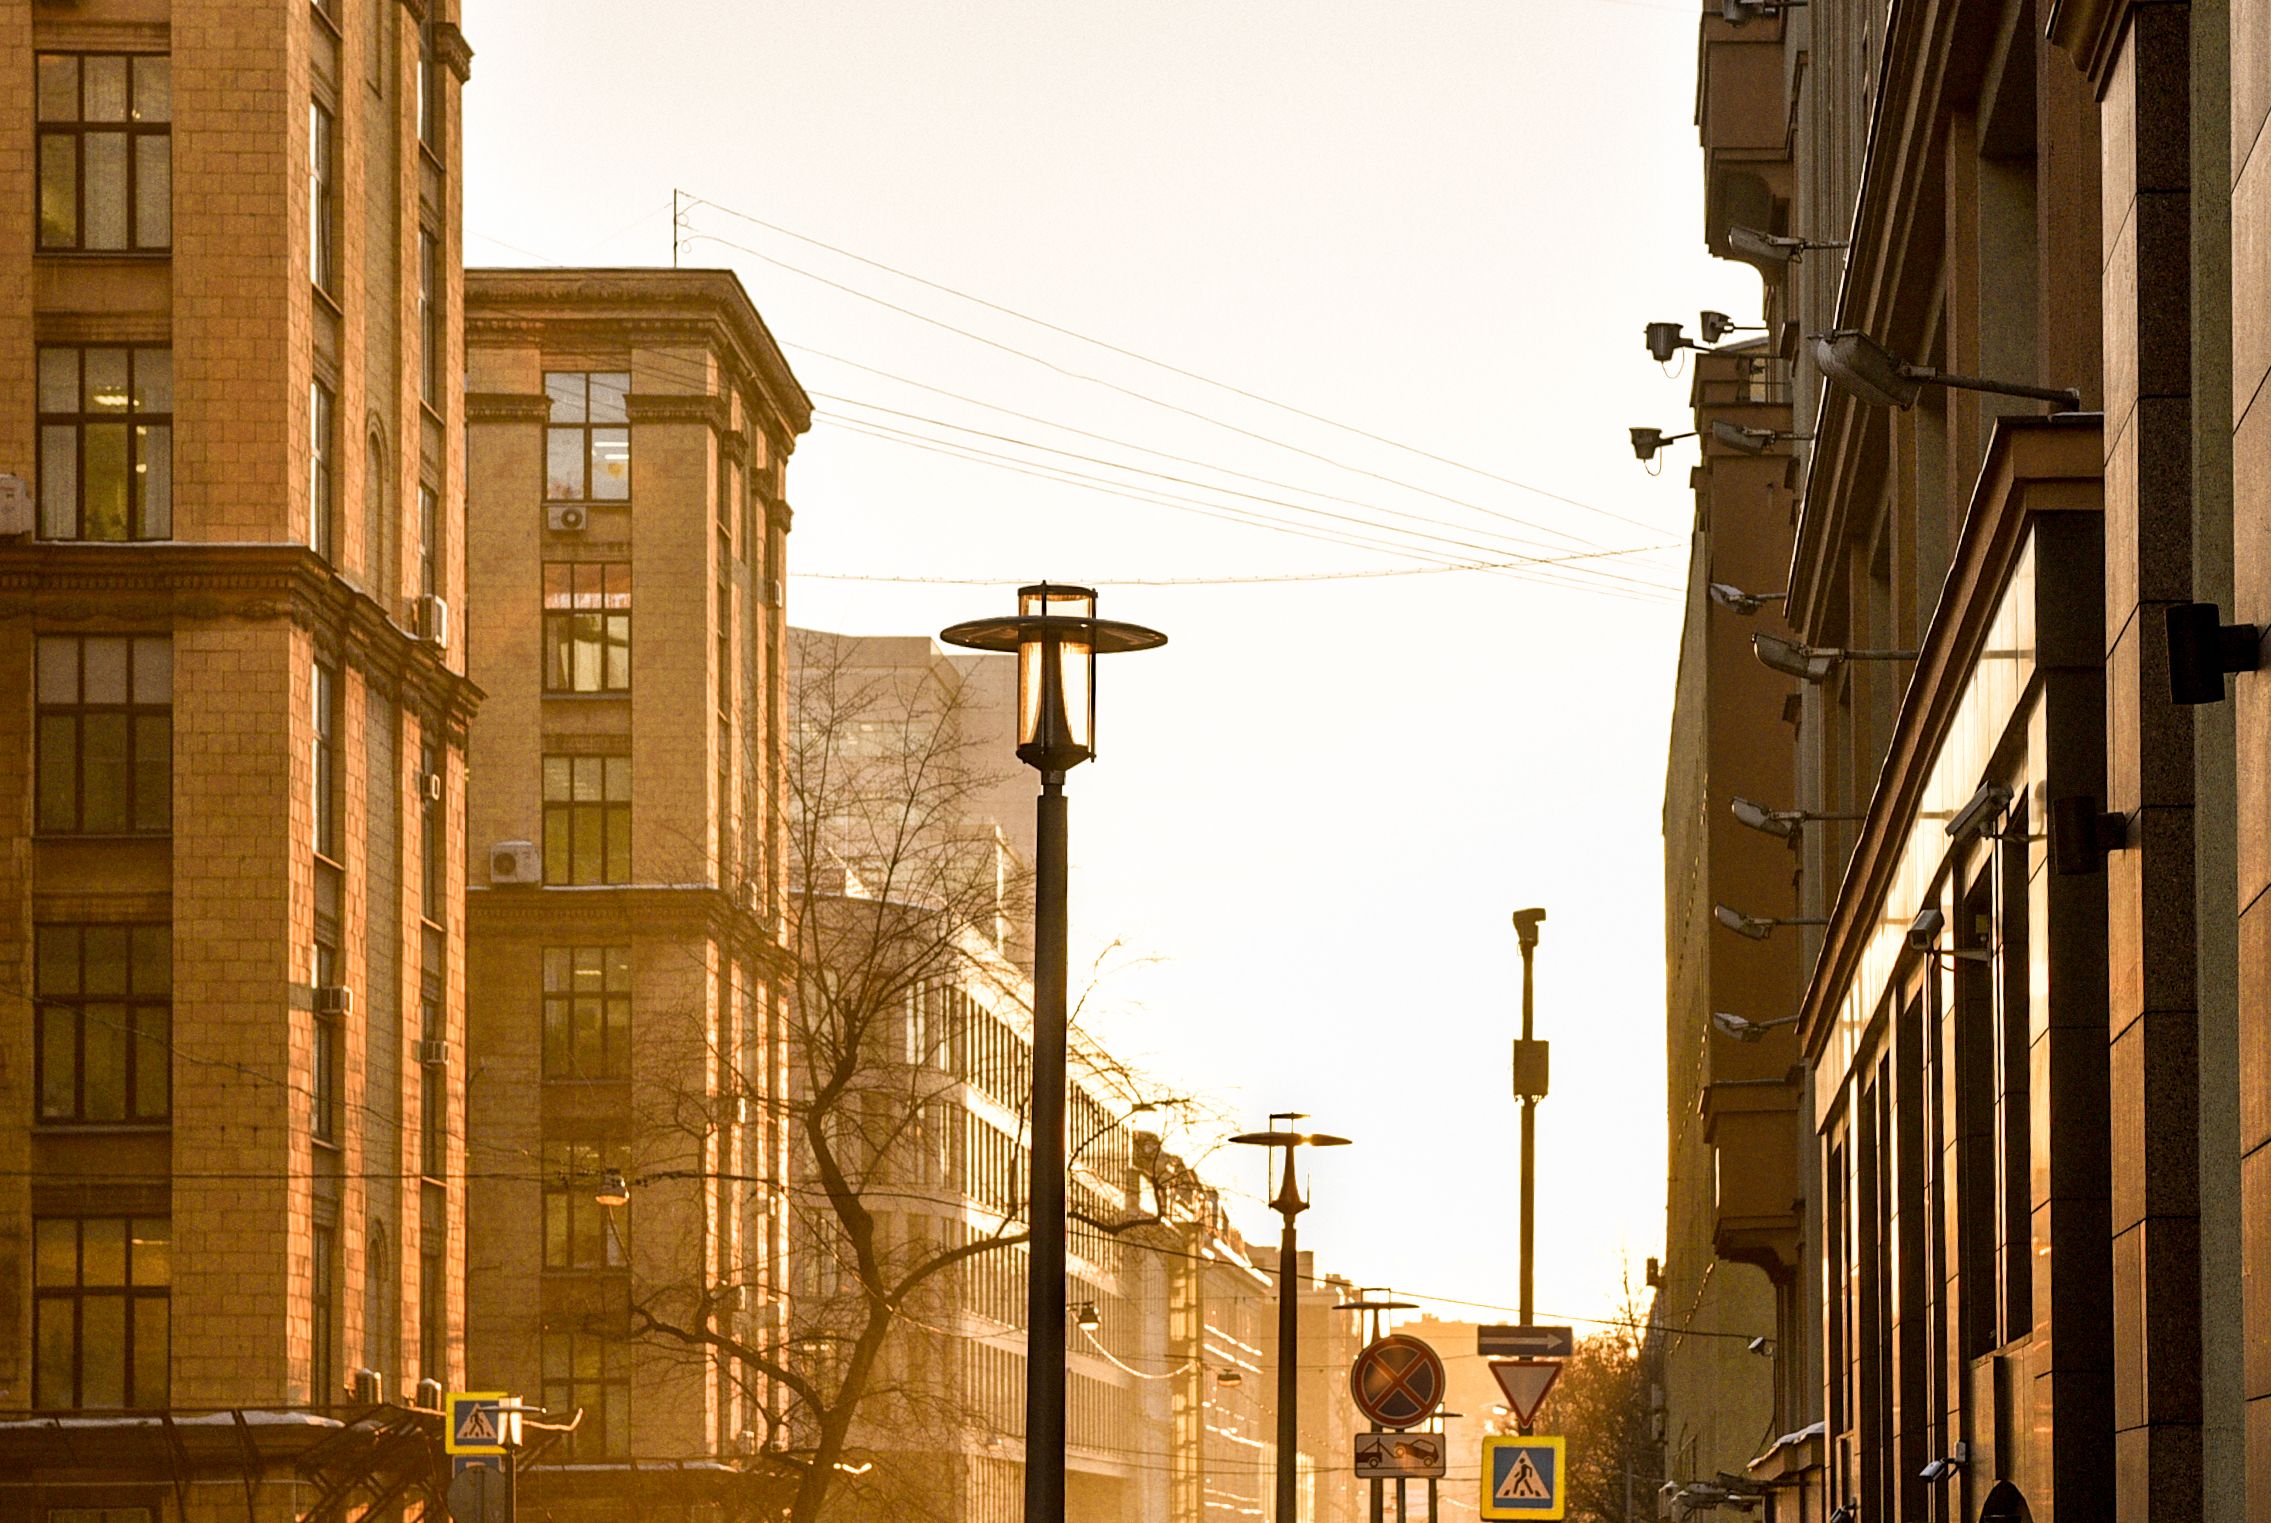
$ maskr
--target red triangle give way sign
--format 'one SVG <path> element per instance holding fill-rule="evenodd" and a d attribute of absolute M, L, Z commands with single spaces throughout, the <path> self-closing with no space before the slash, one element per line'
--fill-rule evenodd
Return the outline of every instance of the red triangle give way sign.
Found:
<path fill-rule="evenodd" d="M 1561 1366 L 1559 1361 L 1495 1360 L 1489 1362 L 1492 1373 L 1502 1389 L 1515 1416 L 1525 1425 L 1531 1422 L 1558 1377 Z"/>

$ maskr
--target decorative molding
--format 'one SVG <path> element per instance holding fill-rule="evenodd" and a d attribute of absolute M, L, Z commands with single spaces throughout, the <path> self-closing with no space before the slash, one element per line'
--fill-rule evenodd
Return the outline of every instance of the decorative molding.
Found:
<path fill-rule="evenodd" d="M 549 419 L 550 401 L 546 395 L 497 392 L 467 392 L 464 397 L 465 418 L 468 426 L 479 423 L 543 423 Z"/>
<path fill-rule="evenodd" d="M 461 86 L 469 81 L 471 62 L 474 54 L 460 27 L 453 22 L 439 22 L 433 29 L 433 41 L 434 49 L 441 62 L 454 74 Z"/>
<path fill-rule="evenodd" d="M 2136 0 L 2050 0 L 2043 28 L 2050 42 L 2065 51 L 2090 81 L 2100 100 Z"/>
<path fill-rule="evenodd" d="M 628 415 L 632 424 L 704 423 L 722 437 L 730 431 L 730 408 L 726 398 L 717 394 L 633 392 L 624 398 Z"/>

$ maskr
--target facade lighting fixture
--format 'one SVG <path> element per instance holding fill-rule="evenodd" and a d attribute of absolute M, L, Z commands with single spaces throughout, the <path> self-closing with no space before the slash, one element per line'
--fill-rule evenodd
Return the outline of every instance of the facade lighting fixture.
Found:
<path fill-rule="evenodd" d="M 1818 249 L 1844 250 L 1850 246 L 1844 242 L 1811 240 L 1800 237 L 1773 234 L 1736 224 L 1727 230 L 1726 241 L 1730 251 L 1736 256 L 1753 262 L 1786 264 L 1799 261 L 1807 251 Z"/>
<path fill-rule="evenodd" d="M 1082 1302 L 1074 1307 L 1074 1321 L 1076 1326 L 1086 1332 L 1093 1332 L 1100 1328 L 1101 1320 L 1099 1308 L 1095 1302 Z"/>
<path fill-rule="evenodd" d="M 2224 624 L 2217 604 L 2197 602 L 2172 605 L 2166 613 L 2172 703 L 2196 705 L 2223 701 L 2226 693 L 2224 675 L 2259 670 L 2262 664 L 2262 628 L 2252 624 Z"/>
<path fill-rule="evenodd" d="M 1803 824 L 1816 821 L 1853 822 L 1866 817 L 1858 813 L 1831 813 L 1800 810 L 1776 810 L 1744 797 L 1736 796 L 1731 801 L 1731 812 L 1738 821 L 1748 827 L 1787 840 L 1794 840 Z"/>
<path fill-rule="evenodd" d="M 1933 1460 L 1919 1470 L 1918 1478 L 1928 1483 L 1936 1484 L 1957 1475 L 1969 1460 L 1969 1448 L 1966 1442 L 1959 1440 L 1953 1444 L 1947 1456 Z"/>
<path fill-rule="evenodd" d="M 2103 869 L 2108 852 L 2127 848 L 2128 816 L 2104 810 L 2096 796 L 2082 795 L 2053 799 L 2049 806 L 2049 836 L 2052 871 L 2061 875 L 2083 875 Z"/>
<path fill-rule="evenodd" d="M 1630 427 L 1628 431 L 1635 457 L 1643 462 L 1650 462 L 1662 448 L 1672 442 L 1697 436 L 1693 431 L 1667 434 L 1658 429 L 1646 427 Z"/>
<path fill-rule="evenodd" d="M 1739 1042 L 1749 1044 L 1761 1041 L 1768 1030 L 1798 1023 L 1801 1017 L 1791 1016 L 1763 1022 L 1753 1021 L 1730 1012 L 1714 1011 L 1711 1018 L 1715 1029 Z"/>
<path fill-rule="evenodd" d="M 1686 337 L 1681 324 L 1675 321 L 1653 321 L 1644 326 L 1645 345 L 1652 358 L 1663 364 L 1668 364 L 1681 349 L 1697 349 L 1702 347 Z"/>
<path fill-rule="evenodd" d="M 1721 18 L 1730 25 L 1739 27 L 1754 19 L 1768 19 L 1779 16 L 1789 10 L 1806 7 L 1807 0 L 1721 0 Z"/>
<path fill-rule="evenodd" d="M 1813 355 L 1820 372 L 1850 394 L 1867 403 L 1904 410 L 1914 404 L 1923 386 L 1930 385 L 2033 399 L 2052 403 L 2058 410 L 2073 411 L 2080 406 L 2080 392 L 2071 388 L 2052 388 L 1958 374 L 1904 361 L 1866 334 L 1856 330 L 1839 330 L 1813 337 Z"/>
<path fill-rule="evenodd" d="M 1762 941 L 1767 939 L 1775 928 L 1782 926 L 1827 926 L 1828 920 L 1820 917 L 1761 917 L 1748 915 L 1723 904 L 1716 904 L 1712 913 L 1720 925 L 1749 939 Z"/>
<path fill-rule="evenodd" d="M 1710 432 L 1714 442 L 1743 454 L 1758 455 L 1779 442 L 1812 442 L 1814 435 L 1750 427 L 1721 419 L 1712 421 Z"/>
<path fill-rule="evenodd" d="M 627 1206 L 630 1198 L 628 1182 L 620 1170 L 610 1169 L 603 1173 L 593 1195 L 594 1202 L 604 1208 L 617 1208 Z"/>
<path fill-rule="evenodd" d="M 1755 633 L 1751 640 L 1758 660 L 1771 669 L 1813 684 L 1823 681 L 1846 660 L 1910 661 L 1916 659 L 1917 652 L 1909 650 L 1850 649 L 1808 646 L 1799 642 L 1764 633 Z"/>
<path fill-rule="evenodd" d="M 1764 603 L 1785 601 L 1787 592 L 1750 593 L 1732 584 L 1714 581 L 1708 584 L 1708 595 L 1713 602 L 1739 615 L 1747 617 L 1757 614 Z"/>
<path fill-rule="evenodd" d="M 1735 332 L 1766 332 L 1764 325 L 1748 325 L 1736 323 L 1728 314 L 1705 308 L 1699 315 L 1699 328 L 1705 345 L 1718 345 L 1727 334 Z"/>

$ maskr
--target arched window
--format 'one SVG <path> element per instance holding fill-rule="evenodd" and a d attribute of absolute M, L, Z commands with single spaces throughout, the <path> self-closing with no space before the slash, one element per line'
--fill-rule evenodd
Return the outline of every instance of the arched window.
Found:
<path fill-rule="evenodd" d="M 386 445 L 383 425 L 374 414 L 369 424 L 365 457 L 363 503 L 364 509 L 363 579 L 367 591 L 391 614 L 396 612 L 400 589 L 396 570 L 399 538 L 397 515 L 389 511 L 394 463 Z"/>
<path fill-rule="evenodd" d="M 390 1390 L 400 1379 L 397 1350 L 401 1306 L 396 1289 L 394 1250 L 384 1219 L 373 1215 L 369 1222 L 365 1252 L 365 1303 L 363 1363 L 380 1371 Z"/>

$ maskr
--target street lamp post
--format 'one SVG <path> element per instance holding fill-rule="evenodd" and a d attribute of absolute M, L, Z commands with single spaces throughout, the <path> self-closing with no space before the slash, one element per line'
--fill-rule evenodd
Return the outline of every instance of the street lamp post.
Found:
<path fill-rule="evenodd" d="M 1272 1113 L 1269 1131 L 1237 1135 L 1230 1140 L 1236 1144 L 1283 1149 L 1285 1155 L 1278 1195 L 1269 1203 L 1283 1218 L 1279 1256 L 1279 1308 L 1277 1350 L 1276 1457 L 1275 1479 L 1276 1523 L 1294 1523 L 1296 1515 L 1296 1457 L 1298 1449 L 1298 1274 L 1296 1217 L 1308 1207 L 1300 1194 L 1295 1173 L 1295 1150 L 1302 1146 L 1345 1146 L 1350 1139 L 1319 1133 L 1303 1133 L 1292 1130 L 1292 1123 L 1305 1118 L 1302 1113 Z"/>
<path fill-rule="evenodd" d="M 1097 619 L 1094 589 L 1043 583 L 1020 588 L 1017 615 L 958 623 L 941 632 L 941 641 L 965 648 L 1017 654 L 1017 756 L 1040 773 L 1042 789 L 1037 801 L 1029 1234 L 1028 1340 L 1024 1523 L 1062 1523 L 1065 1515 L 1067 1175 L 1066 1139 L 1067 1043 L 1067 816 L 1063 785 L 1066 771 L 1094 756 L 1095 662 L 1098 655 L 1158 648 L 1167 637 L 1143 626 Z"/>
<path fill-rule="evenodd" d="M 1541 907 L 1513 912 L 1522 964 L 1522 1029 L 1515 1062 L 1515 1089 L 1522 1102 L 1520 1141 L 1520 1259 L 1519 1314 L 1522 1325 L 1533 1325 L 1535 1190 L 1535 1106 L 1547 1089 L 1547 1045 L 1534 1040 L 1534 1004 L 1533 961 L 1538 939 L 1538 926 L 1547 915 Z"/>

